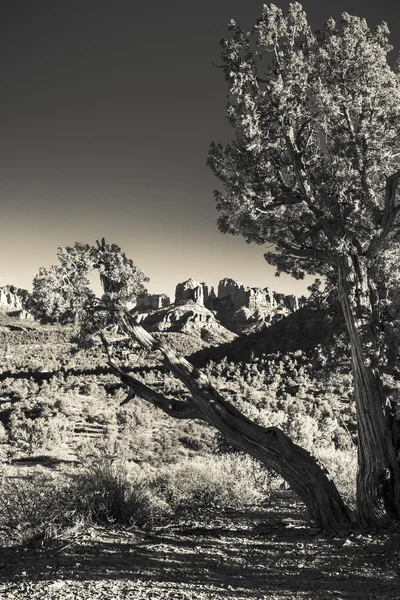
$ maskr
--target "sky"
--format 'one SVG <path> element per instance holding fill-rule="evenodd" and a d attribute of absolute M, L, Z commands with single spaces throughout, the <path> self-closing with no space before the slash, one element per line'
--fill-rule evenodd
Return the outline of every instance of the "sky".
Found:
<path fill-rule="evenodd" d="M 249 30 L 261 12 L 261 0 L 179 0 L 144 2 L 127 0 L 16 0 L 0 3 L 0 72 L 2 92 L 0 96 L 0 286 L 10 284 L 29 289 L 40 266 L 55 265 L 57 248 L 80 241 L 92 244 L 103 237 L 119 246 L 150 279 L 149 292 L 173 294 L 176 283 L 192 278 L 214 285 L 227 276 L 251 286 L 268 287 L 284 293 L 302 294 L 313 278 L 299 283 L 288 276 L 274 277 L 274 269 L 262 258 L 267 246 L 247 245 L 243 238 L 219 233 L 216 223 L 218 216 L 212 191 L 220 184 L 205 164 L 210 141 L 227 143 L 234 135 L 225 118 L 227 88 L 222 72 L 210 63 L 219 61 L 219 40 L 226 36 L 230 18 Z M 303 5 L 313 28 L 319 28 L 328 17 L 339 18 L 343 11 L 365 17 L 371 26 L 386 20 L 394 33 L 391 40 L 397 53 L 400 49 L 398 35 L 399 11 L 396 0 L 367 3 L 362 0 L 304 0 Z M 288 3 L 276 0 L 275 4 L 286 10 Z"/>

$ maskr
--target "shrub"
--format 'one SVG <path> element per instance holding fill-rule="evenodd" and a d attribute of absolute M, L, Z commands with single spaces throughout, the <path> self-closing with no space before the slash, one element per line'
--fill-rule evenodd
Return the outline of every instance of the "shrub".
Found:
<path fill-rule="evenodd" d="M 315 451 L 318 458 L 327 468 L 330 476 L 334 482 L 345 501 L 353 508 L 355 507 L 357 464 L 357 448 L 354 446 L 347 450 L 339 450 L 332 448 L 320 448 Z"/>
<path fill-rule="evenodd" d="M 267 485 L 269 481 L 269 473 L 262 465 L 254 461 L 250 457 L 239 455 L 228 455 L 217 457 L 199 457 L 174 465 L 169 465 L 161 469 L 154 477 L 151 484 L 156 494 L 167 502 L 173 510 L 180 509 L 192 511 L 214 507 L 229 507 L 234 506 L 239 508 L 249 505 L 259 503 L 267 495 Z"/>
<path fill-rule="evenodd" d="M 93 460 L 85 467 L 85 471 L 76 478 L 73 484 L 73 492 L 77 514 L 86 521 L 102 524 L 117 523 L 121 525 L 129 525 L 136 524 L 140 526 L 150 525 L 163 516 L 168 509 L 166 503 L 155 497 L 150 491 L 148 474 L 142 469 L 132 467 L 130 471 L 126 462 L 120 461 L 116 462 L 109 458 Z"/>
<path fill-rule="evenodd" d="M 39 539 L 42 540 L 57 537 L 65 530 L 78 524 L 127 525 L 150 526 L 169 512 L 169 506 L 152 492 L 149 482 L 150 473 L 137 467 L 130 471 L 124 462 L 116 463 L 108 459 L 100 459 L 86 465 L 84 471 L 67 480 L 38 473 L 27 477 L 14 477 L 0 476 L 0 544 L 5 545 L 25 544 Z"/>
<path fill-rule="evenodd" d="M 3 475 L 0 484 L 0 543 L 5 544 L 23 544 L 38 538 L 46 538 L 56 536 L 62 527 L 71 522 L 74 512 L 65 490 L 65 485 L 60 484 L 59 480 L 49 476 L 37 473 L 29 477 L 7 477 Z"/>

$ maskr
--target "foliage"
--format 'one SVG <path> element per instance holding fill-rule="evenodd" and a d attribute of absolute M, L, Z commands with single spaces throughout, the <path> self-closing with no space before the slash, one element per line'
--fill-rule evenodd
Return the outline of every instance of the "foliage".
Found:
<path fill-rule="evenodd" d="M 4 475 L 0 478 L 0 539 L 1 543 L 23 544 L 40 539 L 55 537 L 66 524 L 71 524 L 74 511 L 67 494 L 65 494 L 65 484 L 58 479 L 44 474 L 35 473 L 31 476 L 25 477 L 8 477 Z"/>
<path fill-rule="evenodd" d="M 225 76 L 229 86 L 227 118 L 236 132 L 235 140 L 224 148 L 221 144 L 211 144 L 208 164 L 224 186 L 224 192 L 216 192 L 217 206 L 221 213 L 219 224 L 221 231 L 243 235 L 249 241 L 273 243 L 277 249 L 264 255 L 277 269 L 301 278 L 305 273 L 329 273 L 333 255 L 360 253 L 369 248 L 377 251 L 391 229 L 390 241 L 400 234 L 394 222 L 384 223 L 386 178 L 398 165 L 400 101 L 400 79 L 386 60 L 391 47 L 388 42 L 388 29 L 385 23 L 371 31 L 363 19 L 343 13 L 340 24 L 328 19 L 322 32 L 312 32 L 300 3 L 291 3 L 286 15 L 275 4 L 265 5 L 252 33 L 248 34 L 232 20 L 229 37 L 221 42 Z"/>
<path fill-rule="evenodd" d="M 330 475 L 334 480 L 337 487 L 346 502 L 351 508 L 355 508 L 357 466 L 357 448 L 353 445 L 345 450 L 341 450 L 332 448 L 317 448 L 316 453 L 317 457 L 324 465 L 327 468 Z"/>
<path fill-rule="evenodd" d="M 270 474 L 263 466 L 246 456 L 236 455 L 237 456 L 207 457 L 199 457 L 178 463 L 178 464 L 162 468 L 155 476 L 152 481 L 152 486 L 159 497 L 164 498 L 174 511 L 178 509 L 191 512 L 197 509 L 208 509 L 212 507 L 244 507 L 248 505 L 259 503 L 267 498 L 270 481 Z"/>
<path fill-rule="evenodd" d="M 37 450 L 52 450 L 56 447 L 60 447 L 66 435 L 71 430 L 72 424 L 68 419 L 53 406 L 46 402 L 27 400 L 19 403 L 11 413 L 8 426 L 9 436 L 9 443 L 31 457 Z"/>
<path fill-rule="evenodd" d="M 227 116 L 236 134 L 233 142 L 224 148 L 221 144 L 211 144 L 208 163 L 225 190 L 215 192 L 220 215 L 219 226 L 222 232 L 244 235 L 248 242 L 271 243 L 275 248 L 263 255 L 277 270 L 301 278 L 307 273 L 325 276 L 329 286 L 337 293 L 350 344 L 354 378 L 354 397 L 357 408 L 359 476 L 357 480 L 357 520 L 364 525 L 382 527 L 399 517 L 400 472 L 397 458 L 400 447 L 397 398 L 399 385 L 392 387 L 383 381 L 387 363 L 399 361 L 397 330 L 400 312 L 397 292 L 391 293 L 388 265 L 399 256 L 400 226 L 397 193 L 400 177 L 398 145 L 400 141 L 400 74 L 389 65 L 389 31 L 385 22 L 371 31 L 364 19 L 343 13 L 339 24 L 329 18 L 322 31 L 313 33 L 300 3 L 291 3 L 286 14 L 274 4 L 265 5 L 252 33 L 246 33 L 232 20 L 230 27 L 230 37 L 222 41 L 223 68 L 229 88 Z M 307 426 L 309 437 L 303 441 L 308 445 L 314 436 L 310 421 Z"/>
<path fill-rule="evenodd" d="M 135 471 L 129 470 L 127 464 L 122 461 L 115 462 L 107 458 L 91 460 L 85 465 L 85 471 L 76 478 L 72 486 L 75 499 L 74 505 L 77 512 L 87 521 L 102 524 L 117 523 L 121 525 L 129 525 L 136 524 L 140 526 L 149 525 L 162 515 L 167 509 L 166 504 L 152 495 L 149 488 L 148 477 L 146 473 L 137 469 Z"/>
<path fill-rule="evenodd" d="M 136 300 L 137 296 L 146 291 L 145 284 L 149 279 L 133 263 L 116 244 L 106 244 L 103 238 L 101 243 L 97 242 L 97 248 L 77 241 L 73 247 L 59 248 L 57 254 L 60 264 L 49 268 L 41 268 L 33 281 L 33 290 L 28 308 L 36 318 L 45 323 L 73 323 L 78 320 L 90 329 L 98 329 L 112 319 L 116 304 L 123 306 Z M 98 270 L 104 293 L 101 299 L 97 299 L 90 287 L 88 276 L 93 269 Z"/>

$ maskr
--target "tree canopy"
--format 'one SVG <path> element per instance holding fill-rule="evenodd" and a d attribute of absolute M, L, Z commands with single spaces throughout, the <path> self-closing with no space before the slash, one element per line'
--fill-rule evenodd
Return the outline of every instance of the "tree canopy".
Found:
<path fill-rule="evenodd" d="M 59 264 L 46 268 L 42 267 L 34 278 L 33 287 L 29 308 L 35 317 L 43 322 L 52 323 L 73 323 L 78 320 L 85 323 L 98 321 L 100 316 L 110 312 L 118 305 L 124 307 L 130 302 L 135 302 L 137 297 L 146 292 L 145 285 L 149 280 L 139 268 L 135 266 L 132 260 L 128 258 L 117 244 L 106 244 L 104 239 L 95 246 L 79 242 L 71 247 L 59 248 L 57 253 Z M 98 270 L 104 294 L 98 299 L 90 287 L 89 274 L 94 270 Z"/>
<path fill-rule="evenodd" d="M 391 47 L 388 41 L 389 30 L 384 22 L 372 32 L 364 19 L 344 13 L 339 24 L 329 18 L 322 31 L 312 32 L 300 3 L 292 3 L 286 15 L 275 4 L 265 5 L 252 33 L 245 32 L 232 20 L 230 26 L 230 36 L 221 42 L 224 73 L 229 87 L 227 117 L 235 132 L 235 139 L 226 146 L 212 143 L 207 163 L 223 184 L 223 191 L 216 192 L 220 231 L 243 235 L 249 242 L 274 243 L 276 250 L 265 254 L 266 260 L 281 270 L 300 278 L 306 273 L 325 274 L 341 253 L 360 253 L 372 258 L 389 242 L 399 242 L 399 207 L 394 204 L 399 177 L 400 105 L 400 78 L 386 59 Z"/>

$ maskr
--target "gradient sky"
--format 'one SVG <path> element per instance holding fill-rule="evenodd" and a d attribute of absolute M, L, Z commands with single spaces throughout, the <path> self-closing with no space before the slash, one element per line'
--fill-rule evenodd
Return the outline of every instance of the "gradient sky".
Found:
<path fill-rule="evenodd" d="M 306 286 L 286 276 L 274 278 L 274 269 L 263 260 L 264 246 L 248 245 L 242 238 L 219 234 L 212 190 L 219 185 L 204 163 L 211 140 L 227 142 L 233 133 L 225 120 L 226 86 L 222 72 L 210 64 L 219 60 L 219 40 L 226 35 L 229 20 L 234 17 L 243 27 L 250 28 L 260 13 L 261 0 L 180 0 L 141 2 L 133 0 L 16 0 L 0 3 L 1 110 L 0 163 L 0 285 L 12 284 L 29 289 L 37 268 L 56 263 L 56 247 L 82 241 L 93 244 L 98 237 L 118 244 L 150 278 L 149 290 L 153 293 L 165 292 L 172 294 L 176 284 L 190 277 L 215 285 L 222 277 L 232 277 L 252 286 L 268 287 L 287 293 L 303 293 Z M 399 3 L 387 0 L 369 4 L 361 0 L 305 0 L 303 4 L 313 28 L 318 28 L 330 16 L 338 18 L 343 11 L 366 17 L 371 26 L 385 19 L 394 33 L 391 40 L 398 53 Z M 288 3 L 278 0 L 274 2 L 286 10 Z"/>

